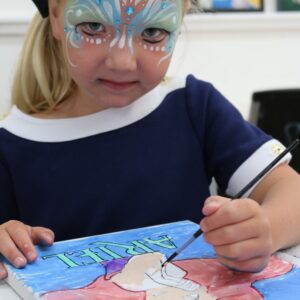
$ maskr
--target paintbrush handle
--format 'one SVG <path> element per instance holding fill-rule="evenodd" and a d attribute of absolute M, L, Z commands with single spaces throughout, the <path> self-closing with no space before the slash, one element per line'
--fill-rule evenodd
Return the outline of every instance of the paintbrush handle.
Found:
<path fill-rule="evenodd" d="M 166 264 L 172 260 L 178 255 L 186 248 L 192 243 L 203 233 L 201 229 L 198 229 L 193 235 L 192 237 L 185 242 L 182 246 L 178 248 L 178 250 L 173 253 L 162 265 L 162 267 Z"/>
<path fill-rule="evenodd" d="M 199 228 L 193 235 L 190 239 L 189 239 L 176 251 L 162 264 L 162 268 L 166 263 L 170 262 L 173 259 L 179 254 L 186 248 L 196 239 L 203 233 L 201 229 Z"/>

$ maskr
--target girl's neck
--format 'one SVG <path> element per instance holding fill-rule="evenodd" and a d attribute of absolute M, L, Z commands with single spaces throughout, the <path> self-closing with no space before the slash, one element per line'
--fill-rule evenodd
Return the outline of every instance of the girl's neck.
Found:
<path fill-rule="evenodd" d="M 83 116 L 95 113 L 101 111 L 105 109 L 97 103 L 91 100 L 83 101 L 81 100 L 83 99 L 82 95 L 79 95 L 79 92 L 74 92 L 72 95 L 56 106 L 53 110 L 36 113 L 34 113 L 31 115 L 38 118 L 53 119 L 70 118 Z"/>

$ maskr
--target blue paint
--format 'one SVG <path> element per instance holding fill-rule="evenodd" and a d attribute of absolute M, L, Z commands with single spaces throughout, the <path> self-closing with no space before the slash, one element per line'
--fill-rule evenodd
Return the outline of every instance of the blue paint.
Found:
<path fill-rule="evenodd" d="M 161 8 L 164 9 L 168 7 L 168 3 L 164 2 L 161 3 Z"/>
<path fill-rule="evenodd" d="M 126 7 L 125 11 L 128 16 L 132 15 L 133 13 L 134 15 L 134 7 L 130 6 L 128 7 Z"/>
<path fill-rule="evenodd" d="M 293 270 L 283 276 L 268 279 L 259 281 L 254 283 L 253 286 L 261 292 L 264 296 L 264 300 L 280 300 L 285 299 L 292 300 L 296 300 L 300 299 L 300 290 L 299 286 L 300 280 L 300 268 L 293 268 Z"/>

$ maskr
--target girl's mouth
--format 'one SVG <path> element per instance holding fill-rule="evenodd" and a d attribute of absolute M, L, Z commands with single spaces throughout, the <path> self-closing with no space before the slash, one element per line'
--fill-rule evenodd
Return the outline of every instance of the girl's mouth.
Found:
<path fill-rule="evenodd" d="M 130 88 L 136 84 L 138 82 L 136 81 L 131 81 L 123 82 L 107 80 L 103 79 L 99 79 L 99 82 L 105 86 L 111 89 L 116 90 L 123 91 L 121 90 L 126 90 Z"/>

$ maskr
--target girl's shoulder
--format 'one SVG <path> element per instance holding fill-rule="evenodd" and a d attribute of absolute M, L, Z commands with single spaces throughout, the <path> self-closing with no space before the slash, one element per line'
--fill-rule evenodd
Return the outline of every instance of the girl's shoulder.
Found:
<path fill-rule="evenodd" d="M 179 76 L 171 77 L 166 79 L 164 84 L 168 85 L 169 94 L 173 92 L 178 93 L 176 94 L 181 94 L 181 98 L 184 99 L 189 104 L 193 106 L 200 107 L 206 106 L 207 103 L 210 103 L 212 105 L 227 105 L 227 100 L 225 98 L 212 83 L 198 78 L 191 74 L 188 74 L 184 76 Z"/>
<path fill-rule="evenodd" d="M 162 80 L 161 86 L 167 86 L 170 90 L 174 89 L 175 90 L 180 88 L 189 89 L 195 90 L 196 92 L 209 90 L 214 89 L 213 85 L 211 83 L 204 80 L 198 78 L 192 74 L 185 74 L 187 75 L 177 76 L 165 76 L 163 82 Z"/>

